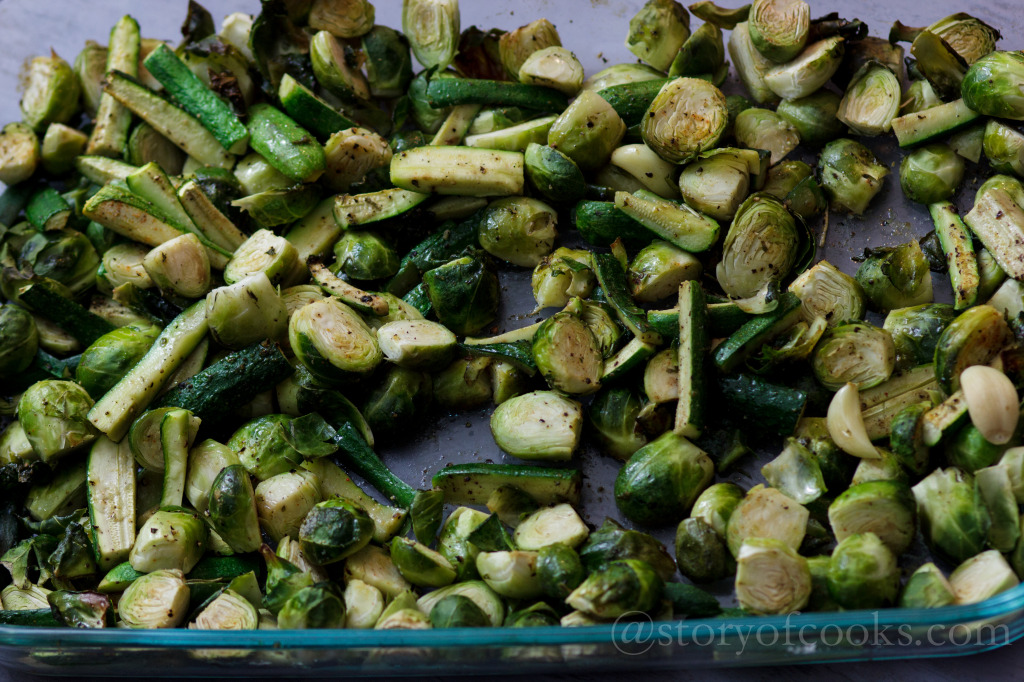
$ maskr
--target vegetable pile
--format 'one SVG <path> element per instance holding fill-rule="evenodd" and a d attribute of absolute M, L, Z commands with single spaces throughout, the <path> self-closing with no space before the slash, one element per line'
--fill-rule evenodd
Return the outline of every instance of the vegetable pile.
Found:
<path fill-rule="evenodd" d="M 869 37 L 866 24 L 830 15 L 814 20 L 804 0 L 759 0 L 737 9 L 649 0 L 629 22 L 625 44 L 639 59 L 589 76 L 546 18 L 509 30 L 461 29 L 457 0 L 404 0 L 402 31 L 376 24 L 367 0 L 267 0 L 256 17 L 233 13 L 220 24 L 192 1 L 178 47 L 143 38 L 130 15 L 113 26 L 107 47 L 89 42 L 71 65 L 55 54 L 31 60 L 21 103 L 23 118 L 0 132 L 0 381 L 6 425 L 0 437 L 0 562 L 5 568 L 0 623 L 84 627 L 235 629 L 582 626 L 641 611 L 661 619 L 979 602 L 1016 585 L 1023 574 L 1024 428 L 1018 391 L 1024 382 L 1024 154 L 1024 55 L 996 50 L 998 30 L 964 13 L 915 29 L 896 22 L 888 39 Z M 832 211 L 860 215 L 891 176 L 867 143 L 892 132 L 904 152 L 897 179 L 907 199 L 927 206 L 936 229 L 918 241 L 867 250 L 854 278 L 814 254 Z M 495 445 L 526 464 L 454 463 L 435 472 L 430 490 L 417 490 L 392 473 L 374 451 L 412 436 L 435 415 L 490 408 Z M 585 438 L 622 463 L 613 492 L 623 519 L 591 529 L 578 512 L 583 473 L 571 464 Z M 539 321 L 495 336 L 504 275 L 528 267 Z M 968 166 L 984 160 L 993 171 L 962 218 L 953 205 Z M 749 491 L 724 478 L 756 449 L 778 451 Z M 739 608 L 723 609 L 705 584 L 732 585 Z M 727 51 L 746 94 L 723 95 Z M 674 556 L 645 528 L 677 526 Z M 952 303 L 933 303 L 933 273 L 951 283 Z M 936 560 L 918 566 L 910 549 L 922 540 Z M 816 167 L 788 156 L 816 152 Z M 382 494 L 372 498 L 347 472 Z"/>

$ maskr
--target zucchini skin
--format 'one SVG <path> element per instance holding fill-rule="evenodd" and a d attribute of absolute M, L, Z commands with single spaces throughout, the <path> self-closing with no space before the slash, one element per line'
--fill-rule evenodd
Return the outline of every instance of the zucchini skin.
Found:
<path fill-rule="evenodd" d="M 464 104 L 476 104 L 501 107 L 518 107 L 542 111 L 562 112 L 566 107 L 569 100 L 566 95 L 556 90 L 540 86 L 509 82 L 478 79 L 449 78 L 445 79 L 431 79 L 428 84 L 426 93 L 427 99 L 431 106 L 438 108 Z"/>
<path fill-rule="evenodd" d="M 179 407 L 190 411 L 196 416 L 204 420 L 217 420 L 230 414 L 238 405 L 243 404 L 254 395 L 270 389 L 292 374 L 294 370 L 277 343 L 264 341 L 232 353 L 177 386 L 162 397 L 154 407 Z"/>
<path fill-rule="evenodd" d="M 783 436 L 793 435 L 807 403 L 807 395 L 804 391 L 771 383 L 756 376 L 744 374 L 737 374 L 719 378 L 719 389 L 722 406 L 726 414 L 741 415 L 742 420 L 759 431 L 773 433 Z"/>
<path fill-rule="evenodd" d="M 351 469 L 400 507 L 407 509 L 411 506 L 417 491 L 392 473 L 357 430 L 349 421 L 336 427 L 337 434 L 333 440 L 340 448 L 338 458 L 345 468 Z M 331 419 L 326 414 L 324 418 Z"/>
<path fill-rule="evenodd" d="M 582 478 L 580 471 L 573 469 L 563 469 L 538 466 L 495 464 L 478 462 L 455 465 L 443 468 L 432 479 L 433 487 L 442 489 L 445 493 L 446 502 L 454 504 L 484 504 L 494 489 L 505 484 L 516 485 L 532 496 L 542 505 L 553 504 L 559 501 L 567 501 L 575 505 L 579 503 Z"/>
<path fill-rule="evenodd" d="M 65 298 L 41 285 L 33 284 L 19 292 L 19 299 L 36 311 L 45 311 L 47 317 L 64 329 L 86 347 L 90 345 L 103 335 L 115 329 L 114 325 L 93 313 L 75 301 Z"/>
<path fill-rule="evenodd" d="M 658 237 L 640 223 L 616 207 L 613 201 L 580 201 L 573 210 L 575 227 L 586 242 L 593 245 L 607 247 L 619 237 L 628 246 L 645 246 Z"/>
<path fill-rule="evenodd" d="M 594 254 L 595 274 L 602 289 L 617 313 L 621 322 L 625 325 L 639 338 L 648 343 L 659 344 L 662 340 L 661 336 L 649 323 L 646 312 L 637 306 L 629 292 L 625 274 L 621 265 L 612 254 Z"/>
<path fill-rule="evenodd" d="M 0 626 L 22 626 L 45 627 L 58 627 L 63 626 L 56 619 L 49 608 L 44 609 L 16 610 L 0 610 Z"/>
<path fill-rule="evenodd" d="M 608 102 L 627 126 L 639 124 L 648 108 L 663 86 L 674 79 L 665 78 L 621 84 L 600 90 L 597 94 Z"/>
<path fill-rule="evenodd" d="M 250 108 L 248 128 L 250 136 L 250 145 L 276 169 L 295 182 L 311 182 L 317 179 L 326 169 L 326 158 L 324 150 L 314 136 L 289 117 L 269 104 L 259 104 Z"/>

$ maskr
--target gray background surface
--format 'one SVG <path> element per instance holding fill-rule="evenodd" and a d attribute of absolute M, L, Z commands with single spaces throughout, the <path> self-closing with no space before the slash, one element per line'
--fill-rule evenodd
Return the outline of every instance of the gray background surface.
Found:
<path fill-rule="evenodd" d="M 144 36 L 176 40 L 186 4 L 184 0 L 1 0 L 0 13 L 0 122 L 19 119 L 16 90 L 23 63 L 33 56 L 52 49 L 71 62 L 87 38 L 105 43 L 109 29 L 122 14 L 130 13 L 139 20 Z M 510 29 L 544 15 L 557 25 L 565 46 L 575 51 L 590 75 L 607 64 L 634 60 L 623 44 L 628 20 L 643 0 L 461 0 L 463 28 L 475 24 L 485 29 L 493 26 Z M 755 669 L 716 672 L 700 670 L 691 676 L 704 680 L 798 680 L 816 678 L 899 680 L 914 678 L 944 680 L 1021 676 L 1017 672 L 1024 664 L 1024 644 L 968 658 Z M 999 28 L 1005 36 L 1000 46 L 1019 49 L 1024 45 L 1024 4 L 1019 0 L 864 0 L 854 3 L 831 0 L 811 0 L 813 17 L 835 10 L 850 18 L 856 16 L 870 24 L 873 35 L 887 36 L 889 24 L 897 18 L 909 25 L 925 25 L 955 11 L 970 11 Z M 413 485 L 422 485 L 443 462 L 504 458 L 490 440 L 485 413 L 440 420 L 438 428 L 406 447 L 383 453 L 389 464 Z M 825 254 L 840 268 L 853 270 L 849 256 L 861 249 L 864 231 L 871 231 L 874 244 L 903 242 L 930 230 L 926 209 L 903 203 L 894 176 L 870 213 L 861 219 L 833 219 Z M 619 465 L 608 458 L 586 457 L 583 468 L 588 479 L 584 500 L 589 522 L 598 522 L 613 506 L 598 483 L 610 481 Z M 232 11 L 257 12 L 258 0 L 212 0 L 204 3 L 218 18 Z M 376 0 L 377 23 L 400 27 L 401 0 Z M 524 310 L 505 310 L 499 324 L 509 327 L 524 325 Z M 0 669 L 0 682 L 23 682 L 37 678 Z M 520 289 L 512 295 L 530 296 L 525 278 L 517 278 L 509 284 Z M 142 663 L 140 672 L 148 676 L 170 671 L 146 671 Z M 690 676 L 682 670 L 671 677 L 685 679 Z M 605 679 L 622 679 L 621 673 Z"/>

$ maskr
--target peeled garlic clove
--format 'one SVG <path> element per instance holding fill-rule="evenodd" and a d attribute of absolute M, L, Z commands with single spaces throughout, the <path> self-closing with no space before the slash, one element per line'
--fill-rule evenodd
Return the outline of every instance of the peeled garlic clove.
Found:
<path fill-rule="evenodd" d="M 834 442 L 844 451 L 854 456 L 867 459 L 876 459 L 880 456 L 867 434 L 860 408 L 859 392 L 855 383 L 847 383 L 832 397 L 827 414 L 827 428 Z"/>
<path fill-rule="evenodd" d="M 972 422 L 986 440 L 997 445 L 1007 444 L 1015 432 L 1020 412 L 1020 407 L 1017 392 L 1010 379 L 998 369 L 981 365 L 968 367 L 960 374 L 960 383 L 967 402 L 968 410 Z"/>

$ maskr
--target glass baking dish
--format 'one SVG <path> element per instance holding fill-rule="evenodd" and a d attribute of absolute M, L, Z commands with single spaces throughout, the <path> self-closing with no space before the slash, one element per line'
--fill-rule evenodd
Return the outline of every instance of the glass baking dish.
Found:
<path fill-rule="evenodd" d="M 1024 584 L 980 604 L 929 610 L 893 610 L 656 622 L 634 620 L 582 628 L 467 629 L 428 631 L 368 631 L 334 630 L 226 632 L 188 631 L 77 630 L 0 626 L 0 665 L 39 674 L 77 676 L 233 676 L 526 673 L 550 671 L 582 673 L 622 669 L 677 669 L 958 656 L 989 650 L 1017 640 L 1024 631 L 1024 589 Z M 87 38 L 104 42 L 111 26 L 126 11 L 138 19 L 145 36 L 175 40 L 187 4 L 97 0 L 84 4 L 75 0 L 4 0 L 0 5 L 0 93 L 15 93 L 22 61 L 51 48 L 72 60 Z M 515 3 L 462 0 L 462 26 L 513 28 L 544 15 L 558 27 L 564 44 L 575 51 L 590 75 L 607 65 L 635 60 L 622 44 L 628 21 L 643 0 L 520 0 Z M 490 436 L 486 412 L 442 418 L 421 439 L 381 454 L 398 475 L 414 485 L 425 486 L 432 473 L 448 462 L 504 460 Z M 867 244 L 896 244 L 929 231 L 927 209 L 906 203 L 892 178 L 863 219 L 835 216 L 819 254 L 849 272 L 857 266 L 849 260 Z M 855 14 L 871 26 L 873 35 L 884 35 L 897 17 L 907 25 L 924 25 L 955 11 L 971 12 L 1003 30 L 1002 48 L 1021 49 L 1024 20 L 1015 0 L 934 0 L 928 4 L 905 0 L 858 2 Z M 605 515 L 618 516 L 612 499 L 601 485 L 612 481 L 619 463 L 590 451 L 582 455 L 584 473 L 583 514 L 595 528 Z M 510 290 L 501 314 L 502 329 L 521 326 L 532 303 L 528 273 L 510 273 L 501 282 Z M 202 0 L 216 18 L 235 11 L 258 12 L 258 0 Z M 376 0 L 377 23 L 400 27 L 400 0 Z M 838 0 L 810 0 L 815 17 L 835 10 L 850 15 L 849 4 Z M 0 97 L 0 118 L 3 122 L 21 119 L 16 96 Z M 898 160 L 892 141 L 871 144 L 887 162 Z M 730 477 L 748 487 L 757 481 L 742 474 Z M 655 534 L 671 547 L 671 529 Z"/>
<path fill-rule="evenodd" d="M 35 674 L 82 676 L 182 676 L 192 674 L 223 676 L 313 676 L 405 674 L 473 674 L 563 672 L 606 672 L 617 669 L 679 669 L 958 656 L 981 652 L 1013 642 L 1024 633 L 1024 588 L 1023 584 L 983 603 L 929 610 L 906 609 L 680 621 L 625 620 L 608 625 L 573 628 L 493 628 L 409 631 L 363 631 L 327 630 L 222 632 L 179 630 L 147 631 L 0 627 L 0 664 Z"/>

